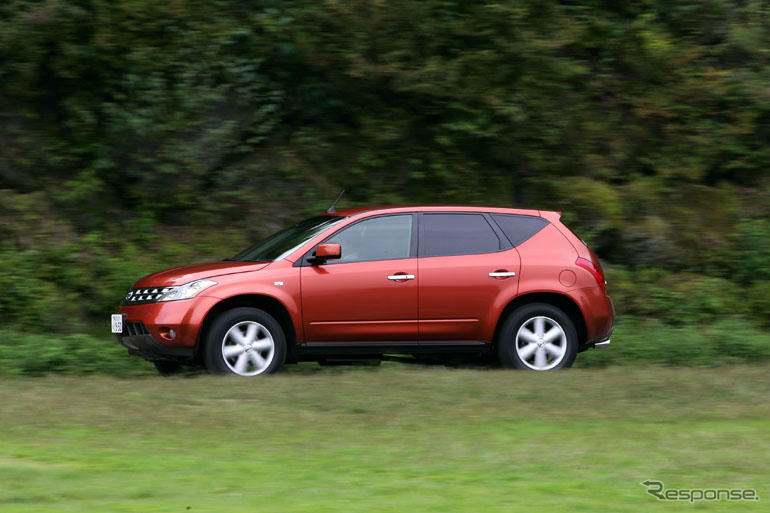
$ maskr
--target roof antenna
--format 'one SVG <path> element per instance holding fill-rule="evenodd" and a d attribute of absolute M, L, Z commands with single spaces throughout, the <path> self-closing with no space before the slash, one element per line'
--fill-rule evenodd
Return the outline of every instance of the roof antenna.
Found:
<path fill-rule="evenodd" d="M 326 212 L 328 213 L 332 213 L 336 212 L 335 207 L 338 202 L 344 193 L 346 191 L 343 189 L 332 204 L 327 210 Z"/>

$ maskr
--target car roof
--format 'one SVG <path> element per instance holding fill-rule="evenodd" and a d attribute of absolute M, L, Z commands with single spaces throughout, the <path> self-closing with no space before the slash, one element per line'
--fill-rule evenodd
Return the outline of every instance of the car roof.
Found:
<path fill-rule="evenodd" d="M 330 214 L 342 217 L 347 217 L 365 213 L 373 214 L 383 212 L 390 212 L 394 213 L 401 212 L 479 212 L 513 214 L 537 216 L 542 215 L 540 210 L 499 207 L 463 205 L 392 205 L 390 206 L 369 206 L 355 207 L 339 209 Z"/>

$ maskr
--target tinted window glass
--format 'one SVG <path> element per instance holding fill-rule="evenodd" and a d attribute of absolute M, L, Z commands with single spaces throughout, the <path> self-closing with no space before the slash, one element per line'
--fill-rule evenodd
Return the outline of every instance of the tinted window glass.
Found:
<path fill-rule="evenodd" d="M 514 247 L 526 241 L 549 223 L 543 218 L 534 216 L 505 214 L 492 214 L 492 217 L 509 240 Z"/>
<path fill-rule="evenodd" d="M 420 251 L 421 256 L 442 256 L 496 252 L 500 250 L 500 242 L 496 234 L 482 214 L 424 214 L 422 218 L 423 239 Z"/>
<path fill-rule="evenodd" d="M 325 242 L 332 243 L 337 243 L 341 245 L 341 258 L 337 260 L 330 260 L 329 263 L 336 263 L 406 258 L 410 256 L 412 221 L 412 215 L 396 215 L 372 218 L 362 221 L 342 230 Z"/>

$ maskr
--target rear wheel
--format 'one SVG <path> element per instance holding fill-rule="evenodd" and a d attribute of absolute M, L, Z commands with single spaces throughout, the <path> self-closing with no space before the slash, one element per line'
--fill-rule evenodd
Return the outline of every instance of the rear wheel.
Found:
<path fill-rule="evenodd" d="M 541 371 L 570 367 L 574 362 L 577 352 L 577 333 L 573 322 L 563 311 L 551 305 L 543 303 L 533 303 L 519 308 L 512 312 L 504 322 L 500 332 L 498 342 L 498 355 L 502 365 L 522 369 Z"/>
<path fill-rule="evenodd" d="M 204 352 L 204 360 L 207 370 L 212 373 L 227 374 L 234 374 L 242 376 L 252 376 L 275 373 L 283 363 L 286 355 L 286 342 L 283 330 L 278 322 L 269 314 L 259 309 L 242 307 L 225 312 L 216 320 L 207 334 Z"/>

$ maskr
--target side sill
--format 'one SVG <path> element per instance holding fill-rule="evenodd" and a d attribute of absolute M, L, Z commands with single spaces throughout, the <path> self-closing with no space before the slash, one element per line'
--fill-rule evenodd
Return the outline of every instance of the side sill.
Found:
<path fill-rule="evenodd" d="M 297 356 L 361 355 L 384 354 L 409 354 L 442 353 L 453 353 L 476 352 L 488 350 L 492 345 L 482 341 L 451 341 L 429 342 L 391 342 L 387 341 L 375 342 L 314 342 L 298 344 L 294 349 Z"/>

